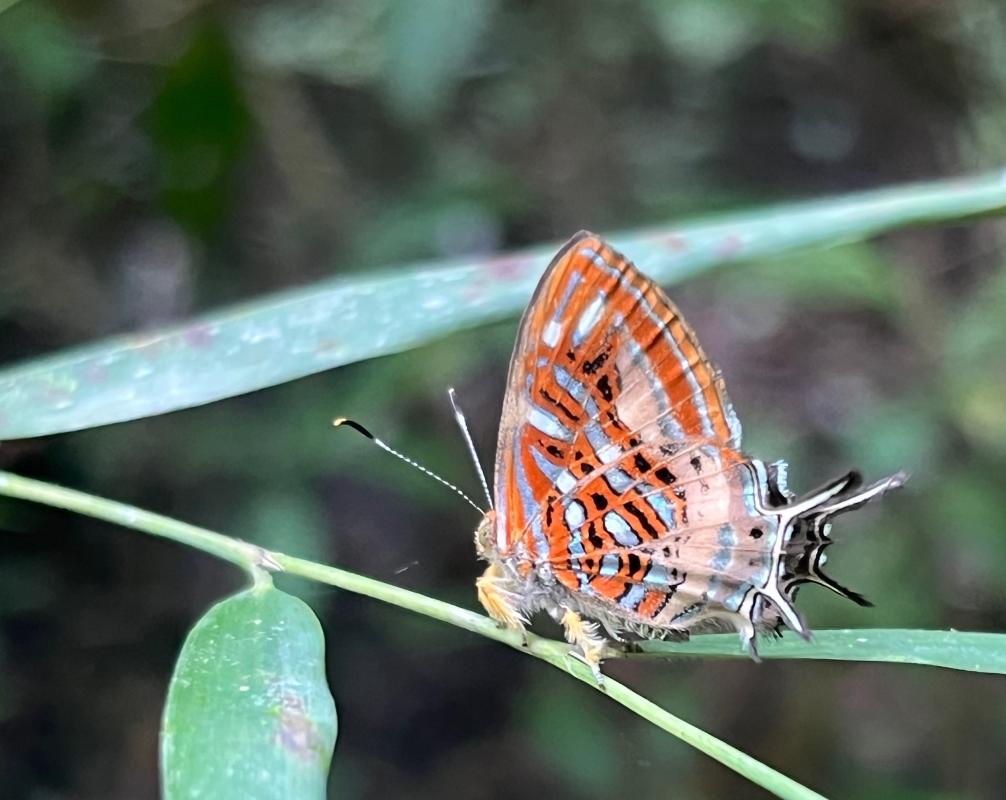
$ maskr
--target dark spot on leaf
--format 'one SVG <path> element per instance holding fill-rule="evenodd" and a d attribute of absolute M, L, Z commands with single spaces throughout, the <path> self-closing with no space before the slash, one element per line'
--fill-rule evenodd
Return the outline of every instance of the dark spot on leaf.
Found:
<path fill-rule="evenodd" d="M 307 715 L 303 702 L 299 696 L 287 693 L 282 696 L 280 703 L 279 726 L 277 741 L 282 748 L 305 761 L 316 761 L 324 756 L 324 744 L 315 724 Z"/>

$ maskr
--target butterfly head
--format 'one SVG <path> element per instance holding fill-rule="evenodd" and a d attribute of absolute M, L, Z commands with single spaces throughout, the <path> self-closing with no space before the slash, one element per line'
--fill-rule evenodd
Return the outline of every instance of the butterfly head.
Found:
<path fill-rule="evenodd" d="M 491 561 L 495 559 L 497 553 L 496 534 L 496 523 L 497 519 L 495 510 L 489 509 L 484 515 L 475 532 L 475 544 L 477 555 L 484 560 Z"/>

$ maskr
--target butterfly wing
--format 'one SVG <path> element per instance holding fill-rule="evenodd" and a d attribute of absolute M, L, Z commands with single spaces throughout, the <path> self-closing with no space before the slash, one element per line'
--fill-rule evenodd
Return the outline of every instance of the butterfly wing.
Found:
<path fill-rule="evenodd" d="M 693 333 L 660 289 L 596 236 L 581 231 L 562 248 L 546 270 L 525 313 L 512 358 L 500 429 L 495 473 L 498 551 L 505 554 L 522 543 L 534 555 L 543 555 L 545 513 L 551 501 L 569 493 L 579 477 L 570 467 L 594 459 L 606 463 L 626 448 L 630 431 L 645 439 L 678 444 L 701 439 L 732 450 L 740 445 L 740 428 L 717 372 L 710 366 Z"/>
<path fill-rule="evenodd" d="M 750 644 L 756 627 L 772 628 L 781 620 L 802 634 L 806 630 L 791 601 L 795 584 L 811 579 L 855 600 L 853 594 L 820 575 L 814 543 L 828 513 L 881 491 L 873 488 L 835 506 L 831 499 L 851 486 L 844 478 L 820 495 L 791 503 L 782 464 L 769 467 L 740 453 L 741 430 L 718 372 L 710 365 L 694 334 L 665 294 L 623 257 L 591 233 L 579 233 L 568 242 L 549 265 L 524 316 L 513 355 L 500 430 L 496 468 L 496 552 L 524 572 L 550 576 L 564 593 L 557 605 L 582 609 L 610 627 L 652 633 L 693 630 L 720 621 L 738 628 Z M 791 539 L 796 529 L 809 543 Z M 804 515 L 794 528 L 797 511 Z"/>

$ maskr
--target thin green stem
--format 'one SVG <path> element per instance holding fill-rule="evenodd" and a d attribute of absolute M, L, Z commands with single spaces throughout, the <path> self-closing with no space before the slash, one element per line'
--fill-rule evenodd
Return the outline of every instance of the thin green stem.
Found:
<path fill-rule="evenodd" d="M 232 563 L 251 573 L 256 566 L 274 568 L 269 562 L 268 553 L 260 547 L 205 529 L 121 503 L 40 481 L 0 471 L 0 495 L 25 500 L 72 511 L 187 545 Z"/>
<path fill-rule="evenodd" d="M 501 629 L 487 617 L 417 593 L 333 567 L 264 549 L 202 528 L 124 504 L 5 472 L 0 472 L 0 495 L 36 502 L 73 511 L 184 544 L 234 563 L 249 572 L 257 584 L 268 579 L 265 569 L 280 570 L 366 596 L 439 620 L 503 643 L 555 666 L 609 697 L 658 727 L 675 736 L 779 797 L 796 800 L 820 800 L 820 795 L 711 735 L 671 714 L 617 681 L 608 678 L 599 686 L 589 669 L 570 655 L 568 645 L 528 634 L 526 643 L 518 633 Z"/>

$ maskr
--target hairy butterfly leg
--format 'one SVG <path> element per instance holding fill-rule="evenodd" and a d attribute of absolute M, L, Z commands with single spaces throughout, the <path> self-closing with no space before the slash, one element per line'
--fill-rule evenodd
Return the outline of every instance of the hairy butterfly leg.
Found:
<path fill-rule="evenodd" d="M 577 647 L 579 652 L 573 650 L 572 655 L 585 663 L 591 670 L 598 685 L 603 685 L 603 678 L 600 668 L 601 659 L 607 644 L 606 640 L 600 633 L 597 623 L 585 620 L 573 610 L 565 609 L 560 621 L 564 628 L 566 640 Z"/>
<path fill-rule="evenodd" d="M 478 600 L 492 619 L 499 623 L 502 627 L 519 632 L 526 646 L 526 626 L 528 622 L 527 616 L 520 606 L 520 597 L 506 587 L 506 578 L 500 565 L 495 563 L 490 565 L 476 583 Z"/>

